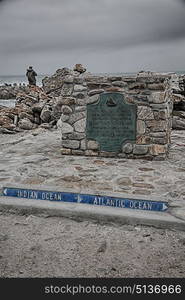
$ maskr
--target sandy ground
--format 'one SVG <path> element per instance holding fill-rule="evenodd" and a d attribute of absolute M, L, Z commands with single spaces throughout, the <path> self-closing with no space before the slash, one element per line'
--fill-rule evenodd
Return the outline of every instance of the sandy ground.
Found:
<path fill-rule="evenodd" d="M 0 215 L 0 277 L 66 277 L 116 277 L 178 277 L 183 278 L 185 275 L 185 232 L 156 229 L 150 227 L 134 226 L 126 225 L 122 226 L 93 224 L 86 221 L 80 223 L 68 219 L 52 217 L 36 216 L 31 215 L 27 216 L 22 216 L 10 214 Z"/>
<path fill-rule="evenodd" d="M 22 216 L 11 214 L 0 214 L 0 277 L 7 277 L 143 277 L 185 277 L 185 232 L 164 230 L 145 227 L 106 225 L 95 224 L 87 222 L 78 223 L 69 219 L 39 216 Z M 163 162 L 159 161 L 151 162 L 140 160 L 134 160 L 61 156 L 60 151 L 60 134 L 56 131 L 48 131 L 41 128 L 32 132 L 25 132 L 14 135 L 0 135 L 0 187 L 6 186 L 10 183 L 18 185 L 35 185 L 54 186 L 60 188 L 80 189 L 87 188 L 97 191 L 103 190 L 111 192 L 125 193 L 129 195 L 152 196 L 161 196 L 175 206 L 171 213 L 185 220 L 185 212 L 184 208 L 185 196 L 184 174 L 185 168 L 185 133 L 176 131 L 172 133 L 172 144 L 169 159 Z"/>

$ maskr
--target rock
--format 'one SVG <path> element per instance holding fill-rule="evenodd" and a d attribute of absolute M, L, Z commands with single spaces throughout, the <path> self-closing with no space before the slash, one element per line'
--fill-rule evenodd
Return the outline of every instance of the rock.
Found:
<path fill-rule="evenodd" d="M 29 130 L 33 129 L 34 124 L 28 119 L 21 119 L 18 123 L 19 128 L 26 130 Z"/>
<path fill-rule="evenodd" d="M 152 93 L 149 97 L 148 100 L 149 98 L 149 102 L 156 104 L 164 103 L 165 101 L 165 92 L 154 92 L 156 93 Z"/>
<path fill-rule="evenodd" d="M 74 76 L 70 75 L 67 75 L 64 79 L 64 83 L 71 83 L 69 84 L 73 83 L 74 79 Z"/>
<path fill-rule="evenodd" d="M 167 136 L 166 132 L 151 132 L 150 135 L 151 137 L 158 138 L 163 138 Z"/>
<path fill-rule="evenodd" d="M 72 151 L 71 149 L 63 148 L 61 150 L 61 154 L 65 155 L 69 155 L 73 152 Z"/>
<path fill-rule="evenodd" d="M 121 81 L 116 81 L 112 82 L 113 87 L 114 86 L 121 87 L 126 87 L 127 85 L 125 82 Z"/>
<path fill-rule="evenodd" d="M 85 133 L 72 132 L 74 133 L 69 133 L 68 136 L 69 139 L 80 140 L 84 139 L 86 137 Z"/>
<path fill-rule="evenodd" d="M 85 132 L 86 124 L 86 119 L 84 119 L 86 118 L 82 119 L 74 123 L 74 127 L 76 132 Z"/>
<path fill-rule="evenodd" d="M 96 141 L 90 140 L 92 141 L 88 141 L 87 146 L 88 149 L 91 150 L 98 150 L 99 149 L 99 145 Z"/>
<path fill-rule="evenodd" d="M 91 104 L 97 102 L 99 98 L 99 94 L 95 94 L 97 95 L 94 95 L 90 97 L 87 98 L 86 103 L 87 104 Z"/>
<path fill-rule="evenodd" d="M 97 156 L 97 152 L 93 150 L 85 150 L 85 155 L 88 156 Z"/>
<path fill-rule="evenodd" d="M 144 232 L 143 237 L 148 237 L 152 235 L 149 233 L 145 233 Z"/>
<path fill-rule="evenodd" d="M 148 146 L 146 145 L 134 145 L 133 152 L 133 154 L 140 155 L 142 155 L 147 154 L 148 150 Z"/>
<path fill-rule="evenodd" d="M 138 120 L 137 123 L 137 134 L 140 135 L 144 134 L 146 130 L 145 122 L 141 120 Z"/>
<path fill-rule="evenodd" d="M 63 96 L 71 96 L 73 91 L 73 84 L 63 84 L 61 91 L 60 95 L 61 93 L 61 96 L 65 97 Z"/>
<path fill-rule="evenodd" d="M 86 116 L 86 111 L 82 111 L 84 112 L 78 112 L 71 114 L 71 115 L 68 121 L 70 125 L 71 124 L 72 125 L 73 124 L 79 120 L 84 119 Z"/>
<path fill-rule="evenodd" d="M 184 102 L 184 106 L 185 104 L 185 97 L 183 95 L 179 94 L 174 94 L 173 92 L 172 97 L 174 104 L 178 104 L 177 105 L 182 102 Z"/>
<path fill-rule="evenodd" d="M 143 167 L 138 169 L 141 171 L 146 172 L 154 171 L 154 169 L 152 168 Z"/>
<path fill-rule="evenodd" d="M 84 155 L 84 151 L 80 150 L 72 150 L 72 155 Z"/>
<path fill-rule="evenodd" d="M 41 113 L 41 112 L 44 107 L 45 103 L 44 102 L 40 102 L 35 104 L 32 106 L 32 109 L 33 113 Z"/>
<path fill-rule="evenodd" d="M 132 183 L 131 179 L 128 177 L 121 177 L 123 178 L 119 178 L 117 181 L 117 184 L 123 186 L 130 186 Z"/>
<path fill-rule="evenodd" d="M 86 102 L 86 99 L 76 99 L 75 102 L 77 106 L 84 106 Z"/>
<path fill-rule="evenodd" d="M 74 83 L 77 84 L 83 84 L 84 80 L 83 78 L 79 77 L 74 77 Z"/>
<path fill-rule="evenodd" d="M 161 154 L 165 154 L 167 149 L 167 146 L 165 145 L 155 144 L 151 146 L 150 147 L 149 152 L 154 156 L 160 155 Z"/>
<path fill-rule="evenodd" d="M 115 81 L 113 82 L 117 81 L 121 81 L 122 79 L 122 77 L 120 76 L 112 76 L 108 77 L 109 82 L 110 81 Z"/>
<path fill-rule="evenodd" d="M 71 133 L 72 133 L 74 129 L 73 128 L 70 124 L 64 122 L 60 123 L 61 128 L 60 126 L 62 134 Z"/>
<path fill-rule="evenodd" d="M 151 141 L 151 137 L 146 135 L 140 135 L 142 136 L 137 136 L 136 140 L 136 144 L 149 144 Z"/>
<path fill-rule="evenodd" d="M 12 124 L 13 124 L 13 123 L 12 119 L 5 115 L 0 115 L 0 126 L 6 127 L 7 125 Z"/>
<path fill-rule="evenodd" d="M 151 108 L 146 106 L 138 106 L 138 111 L 137 113 L 138 119 L 144 119 L 149 120 L 154 119 L 154 116 Z"/>
<path fill-rule="evenodd" d="M 62 146 L 66 148 L 74 149 L 78 149 L 80 145 L 80 142 L 76 140 L 66 140 L 64 141 L 63 139 L 62 144 Z"/>
<path fill-rule="evenodd" d="M 104 92 L 104 90 L 102 89 L 97 89 L 89 91 L 88 95 L 91 96 L 98 94 L 100 94 Z"/>
<path fill-rule="evenodd" d="M 61 130 L 63 122 L 60 118 L 59 121 L 58 119 L 56 126 L 57 124 L 57 129 L 59 129 L 60 128 Z"/>
<path fill-rule="evenodd" d="M 185 119 L 185 112 L 183 111 L 178 111 L 174 110 L 173 112 L 173 116 L 176 116 L 180 118 Z"/>
<path fill-rule="evenodd" d="M 150 128 L 151 131 L 156 132 L 161 131 L 165 131 L 167 130 L 167 126 L 166 121 L 162 120 L 152 120 L 150 121 L 146 121 L 146 124 L 148 128 Z"/>
<path fill-rule="evenodd" d="M 167 144 L 168 140 L 167 137 L 163 137 L 165 138 L 152 138 L 152 143 L 155 144 L 159 144 L 163 145 Z"/>
<path fill-rule="evenodd" d="M 60 106 L 63 105 L 70 105 L 68 106 L 73 105 L 75 104 L 75 98 L 71 97 L 67 97 L 67 98 L 60 96 L 61 97 L 57 97 L 56 100 L 56 105 Z"/>
<path fill-rule="evenodd" d="M 103 89 L 106 89 L 111 87 L 111 84 L 107 83 L 101 83 L 101 86 L 99 86 Z"/>
<path fill-rule="evenodd" d="M 8 240 L 9 238 L 8 234 L 0 234 L 0 242 Z"/>
<path fill-rule="evenodd" d="M 166 108 L 166 110 L 154 111 L 154 119 L 157 120 L 166 120 L 169 116 L 169 112 L 167 110 Z"/>
<path fill-rule="evenodd" d="M 112 87 L 104 89 L 107 91 L 105 92 L 124 92 L 124 90 L 122 88 L 118 87 Z"/>
<path fill-rule="evenodd" d="M 40 126 L 40 128 L 49 129 L 51 128 L 51 125 L 47 123 L 42 123 Z"/>
<path fill-rule="evenodd" d="M 93 82 L 87 82 L 87 85 L 90 90 L 97 89 L 99 89 L 101 85 L 101 83 Z"/>
<path fill-rule="evenodd" d="M 85 72 L 86 72 L 86 68 L 81 65 L 83 64 L 76 64 L 73 70 L 81 74 Z"/>
<path fill-rule="evenodd" d="M 64 122 L 68 121 L 70 116 L 68 115 L 62 114 L 60 118 L 62 122 Z"/>
<path fill-rule="evenodd" d="M 76 104 L 75 108 L 75 112 L 82 112 L 86 111 L 86 106 L 85 105 L 83 106 L 77 106 Z"/>
<path fill-rule="evenodd" d="M 33 124 L 34 122 L 34 116 L 23 111 L 23 113 L 22 111 L 19 115 L 19 120 L 24 119 L 29 119 Z"/>
<path fill-rule="evenodd" d="M 163 83 L 159 83 L 155 84 L 157 83 L 151 83 L 153 84 L 148 84 L 148 89 L 153 90 L 164 90 L 165 88 L 165 84 Z"/>
<path fill-rule="evenodd" d="M 10 130 L 0 126 L 0 134 L 14 134 L 17 132 L 14 130 Z"/>
<path fill-rule="evenodd" d="M 179 102 L 174 102 L 173 109 L 175 111 L 185 111 L 185 101 L 184 100 Z"/>
<path fill-rule="evenodd" d="M 61 111 L 64 115 L 68 115 L 72 113 L 72 109 L 68 106 L 67 105 L 63 105 Z"/>
<path fill-rule="evenodd" d="M 37 113 L 36 115 L 35 113 L 34 119 L 34 123 L 38 125 L 42 124 L 41 123 L 40 115 Z"/>
<path fill-rule="evenodd" d="M 72 96 L 79 99 L 84 99 L 87 95 L 87 93 L 85 92 L 73 92 Z"/>
<path fill-rule="evenodd" d="M 105 241 L 103 241 L 100 245 L 98 249 L 97 248 L 97 253 L 104 253 L 106 251 L 107 247 L 107 242 Z"/>
<path fill-rule="evenodd" d="M 128 84 L 130 85 L 128 86 L 130 90 L 137 89 L 145 89 L 146 88 L 146 84 L 144 83 L 137 82 L 135 83 Z"/>
<path fill-rule="evenodd" d="M 154 186 L 150 184 L 146 183 L 133 183 L 133 187 L 143 188 L 150 189 L 154 189 Z"/>
<path fill-rule="evenodd" d="M 87 91 L 87 87 L 86 87 L 82 85 L 74 85 L 74 92 L 79 92 L 77 93 Z"/>
<path fill-rule="evenodd" d="M 184 130 L 185 128 L 185 119 L 180 118 L 176 116 L 173 116 L 172 123 L 172 128 L 178 130 Z"/>
<path fill-rule="evenodd" d="M 123 153 L 130 154 L 131 153 L 133 149 L 133 145 L 130 143 L 125 143 L 127 144 L 123 145 L 122 150 Z"/>
<path fill-rule="evenodd" d="M 84 140 L 81 140 L 80 147 L 81 150 L 86 150 L 87 148 L 87 143 L 86 139 L 82 139 Z"/>
<path fill-rule="evenodd" d="M 51 119 L 51 110 L 50 106 L 46 105 L 45 106 L 42 111 L 40 116 L 41 120 L 45 123 L 49 123 L 49 122 Z"/>

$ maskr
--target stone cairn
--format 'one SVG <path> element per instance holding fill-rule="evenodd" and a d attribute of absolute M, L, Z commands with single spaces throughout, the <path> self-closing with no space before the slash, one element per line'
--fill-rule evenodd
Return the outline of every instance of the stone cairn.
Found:
<path fill-rule="evenodd" d="M 64 90 L 66 89 L 65 81 L 70 82 L 70 76 L 80 77 L 86 70 L 81 64 L 77 64 L 74 69 L 75 70 L 70 70 L 67 68 L 58 69 L 54 75 L 50 77 L 45 77 L 43 80 L 43 87 L 27 86 L 23 89 L 16 86 L 15 88 L 7 86 L 6 89 L 9 89 L 9 94 L 4 95 L 4 99 L 13 98 L 16 96 L 16 103 L 14 108 L 8 108 L 0 105 L 0 133 L 11 134 L 25 130 L 30 130 L 40 127 L 48 129 L 53 128 L 57 128 L 57 122 L 60 118 L 62 111 L 61 95 L 65 94 Z M 14 93 L 10 94 L 10 90 L 14 89 Z M 70 89 L 71 88 L 70 84 L 66 86 Z M 2 89 L 4 92 L 4 85 Z"/>
<path fill-rule="evenodd" d="M 170 143 L 170 138 L 172 122 L 172 111 L 173 109 L 171 84 L 179 80 L 175 74 L 164 74 L 148 72 L 141 72 L 133 76 L 95 76 L 91 74 L 87 74 L 77 78 L 73 76 L 66 77 L 61 93 L 58 99 L 61 104 L 61 116 L 56 126 L 61 127 L 62 135 L 62 154 L 77 155 L 114 157 L 141 158 L 154 159 L 152 158 L 164 159 L 166 157 Z M 124 145 L 121 154 L 101 151 L 100 146 L 95 140 L 88 140 L 86 133 L 87 111 L 87 104 L 96 103 L 102 93 L 107 93 L 110 92 L 116 92 L 124 94 L 126 102 L 137 105 L 137 134 L 135 142 Z"/>

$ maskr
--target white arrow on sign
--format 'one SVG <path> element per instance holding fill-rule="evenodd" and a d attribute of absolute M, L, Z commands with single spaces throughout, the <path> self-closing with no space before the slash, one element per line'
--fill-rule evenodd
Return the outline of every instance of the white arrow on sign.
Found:
<path fill-rule="evenodd" d="M 4 195 L 7 195 L 7 189 L 3 189 L 5 190 L 3 191 Z"/>
<path fill-rule="evenodd" d="M 162 210 L 166 210 L 168 207 L 164 202 L 163 205 Z"/>

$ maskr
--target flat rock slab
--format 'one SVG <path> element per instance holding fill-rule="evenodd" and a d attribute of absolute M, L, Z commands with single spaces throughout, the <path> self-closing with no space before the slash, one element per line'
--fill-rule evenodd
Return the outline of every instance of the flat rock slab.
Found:
<path fill-rule="evenodd" d="M 47 187 L 54 187 L 61 191 L 68 188 L 71 192 L 89 190 L 95 193 L 110 194 L 115 193 L 121 197 L 127 196 L 131 198 L 134 196 L 140 199 L 157 199 L 157 201 L 168 201 L 170 208 L 170 214 L 179 218 L 185 220 L 184 208 L 185 190 L 184 182 L 185 176 L 185 133 L 182 131 L 172 131 L 172 144 L 168 160 L 164 161 L 129 160 L 125 159 L 70 156 L 62 156 L 60 152 L 61 147 L 60 132 L 55 130 L 40 129 L 19 133 L 13 136 L 9 135 L 1 135 L 0 154 L 0 187 L 12 185 L 37 187 L 41 185 Z"/>

